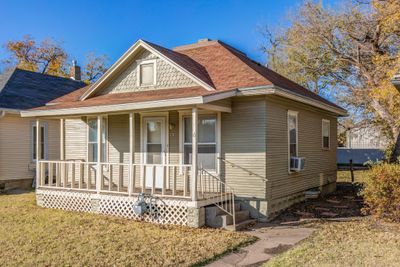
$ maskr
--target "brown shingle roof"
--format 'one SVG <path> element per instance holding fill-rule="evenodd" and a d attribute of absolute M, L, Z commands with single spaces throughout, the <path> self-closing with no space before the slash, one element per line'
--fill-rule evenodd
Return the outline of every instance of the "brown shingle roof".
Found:
<path fill-rule="evenodd" d="M 204 66 L 211 78 L 214 85 L 217 90 L 228 90 L 233 88 L 250 87 L 270 85 L 275 85 L 293 92 L 316 100 L 337 108 L 341 108 L 333 103 L 290 80 L 262 65 L 248 58 L 245 54 L 226 44 L 220 41 L 216 40 L 197 45 L 193 45 L 178 47 L 174 49 L 175 51 L 188 56 L 197 62 Z"/>
<path fill-rule="evenodd" d="M 74 96 L 59 98 L 57 104 L 49 105 L 33 109 L 36 110 L 45 110 L 60 109 L 84 107 L 96 106 L 111 105 L 131 103 L 171 99 L 176 99 L 188 97 L 203 96 L 217 93 L 214 91 L 209 91 L 200 86 L 198 87 L 193 87 L 174 89 L 164 89 L 134 92 L 120 93 L 116 93 L 101 95 L 87 99 L 83 101 L 79 101 L 79 94 L 81 95 L 85 92 L 82 90 L 78 90 Z M 77 100 L 70 100 L 73 98 Z M 85 87 L 86 91 L 87 87 Z"/>
<path fill-rule="evenodd" d="M 331 106 L 335 108 L 340 108 L 340 107 L 318 95 L 295 83 L 249 58 L 243 53 L 228 45 L 220 41 L 209 41 L 191 45 L 177 47 L 171 50 L 149 42 L 143 41 L 148 45 L 186 70 L 217 91 L 208 91 L 202 87 L 196 87 L 176 89 L 164 89 L 149 91 L 126 93 L 111 94 L 94 96 L 82 101 L 78 100 L 90 87 L 90 85 L 62 97 L 54 100 L 49 104 L 53 104 L 42 109 L 52 109 L 101 105 L 108 105 L 133 102 L 147 101 L 205 95 L 213 92 L 224 91 L 241 88 L 274 85 L 283 88 L 296 94 L 304 96 Z"/>

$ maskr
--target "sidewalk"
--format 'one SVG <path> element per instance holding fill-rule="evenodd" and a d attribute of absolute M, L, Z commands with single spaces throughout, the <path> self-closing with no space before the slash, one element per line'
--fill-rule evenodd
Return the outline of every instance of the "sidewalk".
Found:
<path fill-rule="evenodd" d="M 289 249 L 297 243 L 311 235 L 315 230 L 311 228 L 304 228 L 293 226 L 271 226 L 271 224 L 258 224 L 253 229 L 249 229 L 246 233 L 253 235 L 259 238 L 258 242 L 243 248 L 236 252 L 229 254 L 218 260 L 208 265 L 209 267 L 250 266 L 256 266 L 265 262 L 277 255 Z"/>

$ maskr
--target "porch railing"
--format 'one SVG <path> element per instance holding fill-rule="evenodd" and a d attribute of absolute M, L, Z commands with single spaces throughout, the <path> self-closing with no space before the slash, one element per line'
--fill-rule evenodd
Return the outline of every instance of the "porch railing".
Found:
<path fill-rule="evenodd" d="M 208 196 L 212 196 L 217 201 L 214 201 L 214 205 L 215 205 L 228 214 L 232 216 L 233 222 L 233 227 L 236 228 L 235 207 L 235 194 L 233 189 L 225 183 L 218 177 L 204 169 L 200 169 L 199 174 L 199 183 L 198 188 L 200 188 L 199 194 L 204 198 L 208 198 Z"/>
<path fill-rule="evenodd" d="M 191 165 L 175 165 L 171 164 L 165 165 L 138 164 L 118 163 L 107 163 L 87 162 L 71 160 L 59 161 L 41 160 L 38 165 L 39 169 L 37 183 L 38 188 L 66 189 L 70 189 L 102 193 L 110 193 L 130 195 L 140 193 L 147 193 L 159 196 L 177 197 L 184 198 L 191 198 L 190 181 Z"/>

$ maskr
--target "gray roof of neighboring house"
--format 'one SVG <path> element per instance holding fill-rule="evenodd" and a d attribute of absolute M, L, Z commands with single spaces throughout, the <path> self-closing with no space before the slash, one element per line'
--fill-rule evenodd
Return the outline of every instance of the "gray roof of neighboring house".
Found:
<path fill-rule="evenodd" d="M 0 74 L 0 109 L 3 108 L 21 110 L 29 109 L 42 106 L 54 99 L 62 96 L 85 86 L 87 85 L 84 82 L 72 80 L 72 79 L 48 75 L 19 69 L 15 68 Z"/>

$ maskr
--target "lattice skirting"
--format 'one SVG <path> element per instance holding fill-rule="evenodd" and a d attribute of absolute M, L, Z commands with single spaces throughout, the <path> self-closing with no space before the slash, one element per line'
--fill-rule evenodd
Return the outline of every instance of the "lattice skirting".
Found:
<path fill-rule="evenodd" d="M 89 193 L 66 191 L 58 191 L 37 189 L 37 204 L 43 207 L 85 212 L 90 212 L 123 217 L 135 220 L 150 222 L 161 224 L 188 225 L 188 201 L 171 199 L 156 199 L 151 205 L 153 212 L 150 214 L 138 215 L 133 212 L 133 206 L 137 199 L 136 197 L 105 195 L 100 195 Z M 148 208 L 150 208 L 150 203 L 147 203 Z"/>
<path fill-rule="evenodd" d="M 63 191 L 41 190 L 36 190 L 37 204 L 43 207 L 50 208 L 66 210 L 74 211 L 87 212 L 92 212 L 91 193 L 73 192 Z"/>

